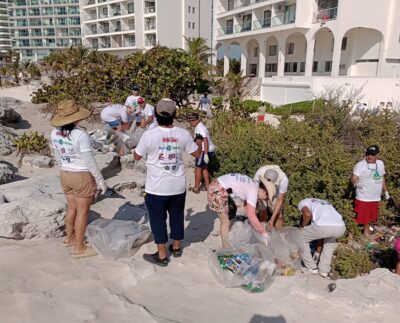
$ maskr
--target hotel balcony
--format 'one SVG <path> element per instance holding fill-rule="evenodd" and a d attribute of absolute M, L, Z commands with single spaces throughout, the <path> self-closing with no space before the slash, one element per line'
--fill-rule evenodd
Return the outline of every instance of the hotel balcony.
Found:
<path fill-rule="evenodd" d="M 223 36 L 233 34 L 239 34 L 245 32 L 260 31 L 268 28 L 272 28 L 291 24 L 295 23 L 295 16 L 280 15 L 282 16 L 277 16 L 267 19 L 257 20 L 250 22 L 239 24 L 232 26 L 227 26 L 218 30 L 218 36 Z"/>
<path fill-rule="evenodd" d="M 250 6 L 256 4 L 262 3 L 271 0 L 234 0 L 232 1 L 227 1 L 225 6 L 220 6 L 218 9 L 218 14 L 219 14 L 231 11 L 236 9 Z"/>
<path fill-rule="evenodd" d="M 335 20 L 337 17 L 338 12 L 338 8 L 336 6 L 335 8 L 323 9 L 318 11 L 314 13 L 314 16 L 313 23 L 320 23 L 332 20 Z"/>

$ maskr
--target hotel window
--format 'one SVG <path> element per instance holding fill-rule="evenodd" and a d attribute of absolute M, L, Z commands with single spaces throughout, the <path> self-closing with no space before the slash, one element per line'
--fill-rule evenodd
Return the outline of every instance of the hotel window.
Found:
<path fill-rule="evenodd" d="M 255 47 L 254 52 L 254 57 L 259 57 L 259 47 Z"/>
<path fill-rule="evenodd" d="M 332 61 L 326 61 L 325 64 L 325 72 L 331 72 L 332 65 Z"/>
<path fill-rule="evenodd" d="M 341 50 L 344 51 L 347 49 L 347 39 L 348 41 L 347 37 L 344 37 L 342 41 Z"/>
<path fill-rule="evenodd" d="M 277 72 L 277 63 L 268 63 L 270 64 L 266 64 L 266 72 L 270 73 Z"/>
<path fill-rule="evenodd" d="M 191 22 L 188 22 L 188 27 L 190 30 L 191 26 Z"/>
<path fill-rule="evenodd" d="M 313 64 L 313 72 L 317 72 L 318 70 L 318 61 L 314 61 Z"/>
<path fill-rule="evenodd" d="M 290 55 L 294 54 L 294 43 L 289 43 L 288 46 L 287 50 L 287 54 Z"/>
<path fill-rule="evenodd" d="M 285 63 L 284 71 L 288 73 L 295 73 L 297 70 L 297 62 L 287 62 L 289 63 Z"/>
<path fill-rule="evenodd" d="M 195 29 L 195 23 L 193 21 L 192 25 L 192 29 Z"/>
<path fill-rule="evenodd" d="M 300 72 L 303 73 L 305 72 L 305 62 L 300 62 Z"/>
<path fill-rule="evenodd" d="M 188 13 L 192 12 L 191 11 L 191 6 L 188 6 Z"/>
<path fill-rule="evenodd" d="M 269 56 L 276 56 L 277 54 L 277 45 L 270 45 L 269 48 Z"/>
<path fill-rule="evenodd" d="M 195 12 L 195 7 L 192 7 L 192 14 L 196 13 Z"/>

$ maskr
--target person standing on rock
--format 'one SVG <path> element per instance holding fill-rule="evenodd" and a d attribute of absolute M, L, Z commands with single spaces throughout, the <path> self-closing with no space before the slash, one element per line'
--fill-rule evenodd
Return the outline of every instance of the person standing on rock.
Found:
<path fill-rule="evenodd" d="M 350 180 L 356 189 L 355 205 L 354 210 L 357 216 L 355 220 L 357 224 L 363 226 L 363 232 L 365 236 L 369 236 L 369 226 L 371 222 L 373 223 L 377 222 L 379 213 L 379 204 L 381 200 L 382 190 L 387 201 L 391 198 L 387 188 L 386 182 L 384 177 L 385 173 L 385 167 L 383 161 L 378 159 L 378 155 L 380 151 L 378 145 L 370 145 L 365 152 L 365 158 L 357 163 L 353 169 L 353 173 Z"/>
<path fill-rule="evenodd" d="M 331 270 L 331 263 L 333 255 L 337 245 L 336 240 L 344 235 L 346 228 L 342 217 L 328 201 L 314 198 L 305 198 L 298 204 L 298 208 L 302 216 L 301 231 L 304 244 L 304 251 L 302 257 L 304 264 L 309 271 L 314 274 L 319 274 L 326 279 Z M 311 255 L 310 246 L 311 241 L 319 240 L 323 239 L 324 242 L 318 265 Z"/>
<path fill-rule="evenodd" d="M 81 107 L 73 100 L 65 100 L 59 104 L 51 123 L 56 128 L 52 130 L 51 136 L 51 140 L 55 155 L 59 161 L 60 167 L 60 180 L 67 202 L 67 210 L 65 218 L 67 236 L 64 242 L 64 246 L 74 246 L 73 257 L 78 258 L 88 257 L 96 255 L 95 250 L 85 245 L 85 234 L 88 222 L 89 210 L 98 186 L 103 194 L 107 191 L 107 185 L 96 163 L 93 153 L 89 136 L 87 132 L 77 126 L 80 121 L 90 116 L 90 111 Z"/>
<path fill-rule="evenodd" d="M 261 176 L 276 186 L 276 196 L 273 197 L 271 205 L 268 206 L 272 215 L 268 223 L 270 228 L 275 227 L 279 230 L 283 228 L 284 225 L 283 210 L 285 196 L 288 190 L 289 181 L 287 176 L 278 165 L 266 165 L 258 169 L 254 177 L 254 181 L 258 182 L 260 177 Z"/>
<path fill-rule="evenodd" d="M 149 214 L 151 228 L 158 251 L 153 254 L 144 254 L 142 258 L 152 263 L 163 267 L 167 266 L 169 262 L 166 245 L 168 238 L 166 220 L 169 215 L 170 237 L 174 242 L 168 247 L 174 257 L 180 257 L 182 253 L 181 241 L 184 237 L 184 212 L 186 192 L 186 185 L 185 168 L 182 155 L 185 152 L 197 158 L 201 155 L 201 140 L 194 141 L 187 131 L 172 125 L 176 114 L 176 108 L 174 102 L 169 99 L 163 99 L 156 105 L 156 119 L 159 127 L 144 132 L 134 152 L 134 159 L 138 161 L 145 157 L 147 172 L 145 187 L 145 201 Z"/>
<path fill-rule="evenodd" d="M 195 138 L 199 135 L 203 138 L 202 149 L 202 155 L 195 160 L 195 182 L 192 191 L 197 194 L 200 193 L 200 186 L 203 177 L 207 191 L 210 183 L 209 165 L 215 163 L 215 146 L 212 141 L 208 130 L 205 125 L 201 122 L 200 117 L 198 113 L 188 113 L 186 119 L 190 122 L 192 127 L 194 127 L 194 132 Z"/>

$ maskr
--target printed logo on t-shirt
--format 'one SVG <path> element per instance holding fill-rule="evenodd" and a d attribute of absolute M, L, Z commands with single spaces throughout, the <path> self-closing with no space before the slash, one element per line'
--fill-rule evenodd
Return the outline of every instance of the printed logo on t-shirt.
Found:
<path fill-rule="evenodd" d="M 159 150 L 158 158 L 161 164 L 165 165 L 164 169 L 168 171 L 173 171 L 177 170 L 177 166 L 178 162 L 177 157 L 181 150 L 181 146 L 180 148 L 178 141 L 179 142 L 178 138 L 172 137 L 163 137 L 162 140 L 162 146 L 159 147 L 160 152 Z"/>
<path fill-rule="evenodd" d="M 372 171 L 371 174 L 373 180 L 378 181 L 382 179 L 382 175 L 379 170 L 374 170 L 376 171 Z"/>

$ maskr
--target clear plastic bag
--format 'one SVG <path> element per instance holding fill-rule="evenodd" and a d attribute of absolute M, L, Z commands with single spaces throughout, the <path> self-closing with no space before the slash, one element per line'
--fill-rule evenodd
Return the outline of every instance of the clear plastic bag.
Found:
<path fill-rule="evenodd" d="M 271 284 L 275 265 L 272 254 L 265 245 L 258 244 L 248 244 L 239 248 L 228 248 L 222 249 L 212 254 L 209 259 L 209 266 L 212 273 L 218 281 L 226 287 L 230 288 L 243 286 L 248 292 L 262 292 Z"/>
<path fill-rule="evenodd" d="M 128 221 L 112 219 L 97 219 L 88 225 L 87 230 L 87 234 L 88 240 L 92 247 L 102 256 L 107 259 L 115 260 L 121 258 L 125 258 L 133 256 L 138 250 L 140 246 L 146 242 L 150 234 L 150 230 L 145 226 L 132 221 Z"/>

